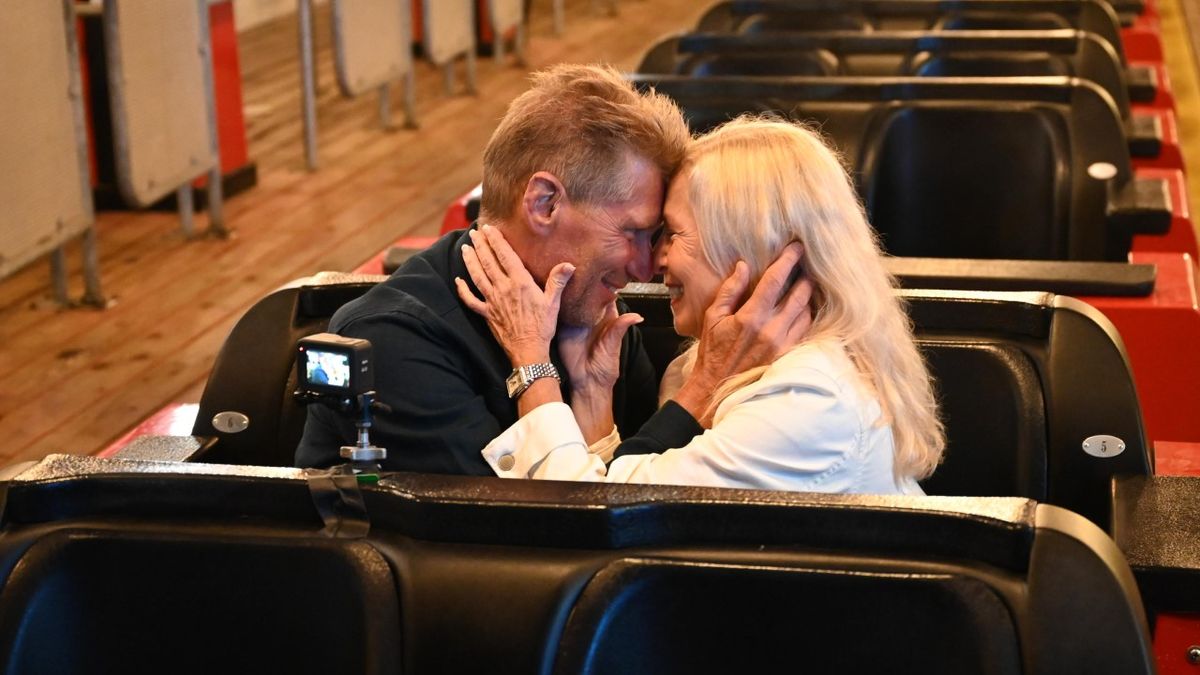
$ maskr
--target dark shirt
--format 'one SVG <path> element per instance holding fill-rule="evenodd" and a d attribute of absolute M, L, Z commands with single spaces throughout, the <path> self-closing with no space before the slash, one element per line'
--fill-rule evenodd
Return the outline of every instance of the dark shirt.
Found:
<path fill-rule="evenodd" d="M 384 470 L 481 475 L 495 475 L 480 454 L 483 447 L 517 419 L 516 402 L 508 398 L 505 380 L 513 369 L 510 361 L 492 335 L 485 320 L 460 303 L 453 278 L 470 279 L 461 255 L 461 246 L 469 241 L 465 230 L 448 233 L 428 249 L 410 259 L 387 280 L 336 311 L 328 330 L 345 336 L 368 339 L 373 345 L 377 399 L 392 408 L 392 413 L 378 413 L 370 433 L 373 444 L 388 449 Z M 614 389 L 614 417 L 624 439 L 619 454 L 658 452 L 684 445 L 703 430 L 687 412 L 673 403 L 656 412 L 657 378 L 636 328 L 630 330 L 622 344 L 620 377 Z M 354 421 L 319 405 L 309 408 L 304 434 L 296 453 L 297 467 L 326 467 L 343 461 L 338 454 L 340 446 L 353 444 L 356 437 Z M 563 377 L 563 399 L 569 403 L 570 387 L 555 343 L 550 355 Z M 645 424 L 642 435 L 633 435 Z"/>

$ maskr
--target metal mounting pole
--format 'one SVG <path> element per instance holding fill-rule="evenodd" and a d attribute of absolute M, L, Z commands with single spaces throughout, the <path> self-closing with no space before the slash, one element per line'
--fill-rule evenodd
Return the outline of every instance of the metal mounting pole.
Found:
<path fill-rule="evenodd" d="M 68 290 L 67 273 L 67 266 L 64 246 L 60 245 L 54 249 L 51 255 L 51 274 L 55 300 L 60 306 L 68 306 L 70 303 Z"/>
<path fill-rule="evenodd" d="M 384 130 L 388 130 L 392 129 L 392 124 L 390 106 L 390 91 L 388 83 L 385 83 L 379 86 L 379 113 L 381 126 Z"/>
<path fill-rule="evenodd" d="M 312 0 L 298 0 L 299 38 L 301 57 L 302 98 L 305 151 L 308 170 L 315 171 L 318 167 L 317 132 L 316 126 L 315 77 L 313 37 L 313 15 Z"/>
<path fill-rule="evenodd" d="M 185 183 L 176 190 L 177 202 L 182 231 L 186 237 L 190 238 L 194 236 L 194 206 L 192 188 L 191 183 Z"/>
<path fill-rule="evenodd" d="M 417 119 L 416 104 L 415 70 L 411 70 L 404 76 L 404 104 L 406 120 L 405 124 L 407 128 L 414 129 L 418 128 L 419 124 Z"/>
<path fill-rule="evenodd" d="M 474 44 L 471 49 L 466 52 L 466 93 L 473 95 L 477 94 L 476 61 Z"/>
<path fill-rule="evenodd" d="M 84 295 L 81 301 L 86 305 L 103 308 L 108 304 L 101 287 L 98 258 L 97 237 L 94 224 L 84 231 L 82 244 L 83 254 L 83 270 L 85 285 Z"/>
<path fill-rule="evenodd" d="M 523 21 L 516 24 L 514 43 L 514 51 L 516 63 L 522 67 L 527 66 L 526 51 L 526 27 Z"/>

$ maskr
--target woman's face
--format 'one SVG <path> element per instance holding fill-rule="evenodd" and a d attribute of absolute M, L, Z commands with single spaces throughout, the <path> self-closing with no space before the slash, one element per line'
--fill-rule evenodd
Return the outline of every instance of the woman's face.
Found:
<path fill-rule="evenodd" d="M 688 196 L 689 173 L 685 172 L 674 179 L 669 188 L 663 211 L 664 229 L 655 247 L 654 258 L 656 269 L 664 275 L 664 281 L 670 292 L 675 332 L 688 337 L 699 337 L 705 311 L 713 301 L 717 291 L 724 279 L 706 260 L 702 251 L 700 237 Z"/>

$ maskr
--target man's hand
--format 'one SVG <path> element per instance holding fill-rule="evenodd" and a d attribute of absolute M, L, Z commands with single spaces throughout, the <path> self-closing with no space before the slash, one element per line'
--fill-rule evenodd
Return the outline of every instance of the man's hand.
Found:
<path fill-rule="evenodd" d="M 493 334 L 508 356 L 514 367 L 549 361 L 550 344 L 555 335 L 562 292 L 574 271 L 574 265 L 562 263 L 552 268 L 545 289 L 540 288 L 526 269 L 523 263 L 495 227 L 485 226 L 470 233 L 473 246 L 463 246 L 463 257 L 469 274 L 485 300 L 477 299 L 463 279 L 455 278 L 459 298 L 471 309 L 485 318 Z"/>
<path fill-rule="evenodd" d="M 793 242 L 785 248 L 778 259 L 769 266 L 752 294 L 741 307 L 735 310 L 749 283 L 749 272 L 745 263 L 740 261 L 719 289 L 713 302 L 705 313 L 699 344 L 697 360 L 690 376 L 675 397 L 676 402 L 685 408 L 707 429 L 712 424 L 712 395 L 722 381 L 729 377 L 772 362 L 801 341 L 811 326 L 812 316 L 809 304 L 813 289 L 811 281 L 802 277 L 788 290 L 787 284 L 803 254 L 803 246 Z"/>

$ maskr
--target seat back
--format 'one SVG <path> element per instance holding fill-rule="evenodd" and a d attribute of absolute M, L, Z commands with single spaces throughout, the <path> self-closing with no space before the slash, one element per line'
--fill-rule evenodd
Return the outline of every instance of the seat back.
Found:
<path fill-rule="evenodd" d="M 703 77 L 631 75 L 631 81 L 670 96 L 680 105 L 694 132 L 701 132 L 743 113 L 771 113 L 816 126 L 849 164 L 872 222 L 884 233 L 889 252 L 926 257 L 967 257 L 1078 260 L 1125 260 L 1134 232 L 1154 225 L 1163 214 L 1149 211 L 1129 212 L 1137 223 L 1112 220 L 1121 190 L 1133 186 L 1132 164 L 1122 122 L 1110 98 L 1096 84 L 1072 78 L 983 78 Z"/>
<path fill-rule="evenodd" d="M 305 407 L 294 400 L 296 346 L 299 338 L 324 331 L 332 314 L 342 305 L 361 294 L 384 278 L 323 273 L 310 279 L 303 279 L 272 293 L 256 303 L 235 325 L 218 354 L 201 398 L 193 433 L 198 436 L 214 437 L 218 440 L 204 455 L 204 461 L 258 466 L 291 466 L 306 418 Z"/>
<path fill-rule="evenodd" d="M 219 159 L 212 67 L 208 46 L 210 42 L 207 3 L 194 0 L 116 0 L 104 3 L 105 39 L 118 185 L 126 202 L 144 208 L 186 185 L 205 172 L 218 167 Z"/>
<path fill-rule="evenodd" d="M 319 515 L 302 472 L 53 456 L 8 478 L 0 550 L 0 637 L 10 672 L 25 672 L 36 647 L 49 669 L 94 670 L 129 661 L 172 672 L 294 670 L 309 672 L 398 672 L 402 647 L 404 672 L 468 672 L 485 665 L 493 673 L 755 672 L 786 667 L 799 657 L 820 672 L 877 673 L 876 653 L 888 654 L 889 673 L 1058 673 L 1078 666 L 1099 675 L 1152 673 L 1146 622 L 1132 575 L 1112 540 L 1075 514 L 1021 499 L 834 495 L 662 486 L 608 485 L 396 473 L 356 492 L 370 529 L 339 530 L 329 525 L 350 512 L 330 503 Z"/>
<path fill-rule="evenodd" d="M 411 44 L 413 40 L 412 20 L 413 13 L 408 0 L 372 0 L 352 2 L 334 0 L 331 7 L 334 43 L 334 63 L 339 87 L 346 97 L 357 96 L 387 85 L 395 80 L 412 75 L 414 66 Z"/>
<path fill-rule="evenodd" d="M 1061 113 L 1025 104 L 981 106 L 897 105 L 880 113 L 866 134 L 859 166 L 866 184 L 861 189 L 870 218 L 888 252 L 900 256 L 1060 260 L 1068 258 L 1071 191 L 1069 133 Z M 987 223 L 973 228 L 971 223 Z"/>
<path fill-rule="evenodd" d="M 1068 28 L 1095 34 L 1115 49 L 1124 65 L 1125 60 L 1121 39 L 1121 23 L 1111 4 L 1095 0 L 970 0 L 916 0 L 900 3 L 889 0 L 841 0 L 833 4 L 827 0 L 727 0 L 712 4 L 697 22 L 697 31 L 752 33 L 807 32 L 815 30 L 917 30 L 965 28 L 984 29 L 1054 30 Z"/>
<path fill-rule="evenodd" d="M 22 65 L 0 68 L 0 86 L 12 103 L 0 106 L 0 203 L 5 204 L 0 214 L 0 280 L 45 254 L 57 248 L 59 301 L 67 302 L 64 243 L 86 232 L 84 263 L 90 289 L 99 295 L 93 204 L 88 175 L 88 146 L 72 3 L 68 1 L 22 0 L 6 4 L 0 23 L 0 63 Z"/>
<path fill-rule="evenodd" d="M 778 75 L 878 77 L 913 75 L 928 77 L 1078 77 L 1099 85 L 1113 100 L 1122 119 L 1132 116 L 1128 79 L 1118 54 L 1108 42 L 1093 34 L 1075 30 L 939 31 L 874 31 L 868 32 L 820 31 L 753 33 L 683 33 L 665 37 L 646 51 L 636 73 L 696 76 L 725 75 L 759 76 Z"/>
<path fill-rule="evenodd" d="M 928 361 L 946 430 L 947 447 L 943 463 L 923 485 L 928 494 L 980 496 L 1022 496 L 1066 507 L 1104 526 L 1109 522 L 1109 488 L 1112 476 L 1123 474 L 1150 475 L 1152 462 L 1127 356 L 1113 325 L 1093 308 L 1071 298 L 1038 293 L 1006 293 L 900 290 L 914 324 L 917 344 Z M 649 355 L 661 372 L 678 351 L 681 339 L 673 332 L 667 290 L 658 284 L 637 284 L 621 294 L 631 309 L 646 318 L 640 326 Z M 1081 445 L 1097 434 L 1121 438 L 1127 448 L 1118 455 L 1092 456 Z"/>

